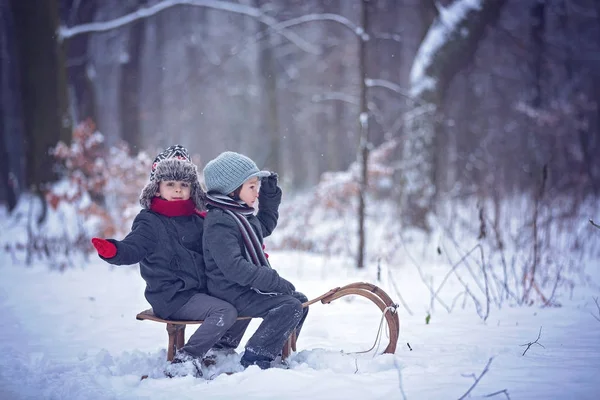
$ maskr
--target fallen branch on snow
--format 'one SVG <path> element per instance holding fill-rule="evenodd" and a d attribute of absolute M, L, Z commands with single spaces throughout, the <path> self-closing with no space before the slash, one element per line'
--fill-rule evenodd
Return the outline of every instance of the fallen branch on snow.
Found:
<path fill-rule="evenodd" d="M 493 357 L 491 357 L 488 361 L 485 367 L 479 376 L 477 378 L 474 374 L 468 375 L 462 375 L 465 376 L 472 376 L 475 380 L 473 384 L 471 386 L 458 400 L 462 400 L 466 398 L 467 398 L 470 393 L 477 385 L 482 378 L 488 371 L 490 366 L 493 359 Z"/>
<path fill-rule="evenodd" d="M 398 371 L 399 387 L 402 397 L 403 400 L 407 400 L 406 394 L 405 393 L 403 389 L 401 369 L 397 358 L 394 358 L 394 365 L 397 371 Z"/>
<path fill-rule="evenodd" d="M 540 327 L 540 328 L 537 339 L 533 342 L 530 342 L 526 344 L 520 345 L 523 346 L 527 346 L 527 347 L 523 353 L 522 356 L 526 355 L 525 354 L 533 344 L 536 344 L 544 348 L 546 348 L 545 347 L 537 341 L 541 338 L 541 333 L 542 327 Z"/>
<path fill-rule="evenodd" d="M 598 297 L 593 297 L 594 301 L 598 310 L 598 316 L 597 316 L 590 312 L 590 313 L 594 318 L 600 322 L 600 306 Z"/>
<path fill-rule="evenodd" d="M 487 395 L 482 396 L 485 397 L 492 397 L 502 393 L 504 393 L 507 399 L 510 400 L 510 397 L 508 393 L 507 389 L 503 389 L 505 390 L 498 391 Z"/>

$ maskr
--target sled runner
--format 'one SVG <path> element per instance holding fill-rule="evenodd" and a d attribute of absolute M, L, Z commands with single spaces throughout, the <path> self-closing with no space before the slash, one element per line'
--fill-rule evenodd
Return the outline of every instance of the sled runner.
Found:
<path fill-rule="evenodd" d="M 396 348 L 399 335 L 399 319 L 396 310 L 398 305 L 394 303 L 385 291 L 375 285 L 362 282 L 357 282 L 345 286 L 332 289 L 322 295 L 303 303 L 303 307 L 307 307 L 319 301 L 324 304 L 328 304 L 342 297 L 350 295 L 356 295 L 364 297 L 370 300 L 378 306 L 387 323 L 389 341 L 382 353 L 394 353 Z M 185 321 L 165 320 L 155 316 L 152 309 L 148 309 L 137 314 L 136 319 L 141 320 L 149 320 L 166 324 L 168 335 L 167 360 L 172 361 L 176 350 L 182 348 L 185 342 L 185 331 L 186 325 L 200 324 L 204 321 Z M 282 358 L 285 359 L 294 351 L 296 351 L 296 337 L 294 332 L 285 343 L 282 353 Z M 238 317 L 238 320 L 251 319 L 251 317 Z"/>

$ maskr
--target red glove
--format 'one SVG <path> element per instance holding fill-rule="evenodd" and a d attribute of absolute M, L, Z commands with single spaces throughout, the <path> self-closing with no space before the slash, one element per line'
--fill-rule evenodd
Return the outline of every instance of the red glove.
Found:
<path fill-rule="evenodd" d="M 115 245 L 111 242 L 104 239 L 98 238 L 92 238 L 91 241 L 93 245 L 97 251 L 99 255 L 105 258 L 110 258 L 114 257 L 117 253 L 117 249 Z"/>

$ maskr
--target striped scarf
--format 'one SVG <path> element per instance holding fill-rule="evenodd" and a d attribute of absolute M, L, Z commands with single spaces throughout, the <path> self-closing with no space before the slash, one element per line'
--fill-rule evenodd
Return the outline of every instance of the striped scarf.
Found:
<path fill-rule="evenodd" d="M 208 205 L 221 209 L 226 213 L 232 216 L 241 232 L 244 244 L 244 251 L 246 259 L 257 266 L 264 266 L 271 267 L 269 262 L 265 254 L 261 243 L 256 233 L 249 222 L 247 216 L 252 215 L 255 210 L 251 207 L 242 202 L 236 201 L 225 195 L 209 193 L 206 201 Z"/>

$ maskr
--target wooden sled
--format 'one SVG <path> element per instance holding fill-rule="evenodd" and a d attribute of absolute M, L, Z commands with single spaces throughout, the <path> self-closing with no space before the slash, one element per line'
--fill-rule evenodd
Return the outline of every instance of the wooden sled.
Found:
<path fill-rule="evenodd" d="M 323 304 L 328 304 L 342 297 L 350 295 L 357 295 L 365 297 L 377 305 L 381 311 L 387 323 L 389 341 L 382 353 L 394 353 L 396 349 L 399 333 L 399 319 L 396 310 L 398 305 L 393 303 L 390 297 L 380 288 L 372 284 L 361 282 L 357 282 L 345 286 L 332 289 L 320 296 L 316 298 L 303 303 L 303 307 L 307 307 L 319 301 Z M 155 316 L 152 309 L 148 309 L 136 315 L 136 319 L 141 320 L 149 320 L 166 324 L 168 335 L 167 360 L 172 362 L 175 352 L 183 346 L 185 342 L 185 331 L 186 325 L 200 324 L 204 321 L 185 321 L 165 320 Z M 286 342 L 283 349 L 282 354 L 283 359 L 287 358 L 293 351 L 296 351 L 296 336 L 293 332 L 290 337 Z M 238 317 L 238 320 L 252 319 L 250 317 Z"/>

